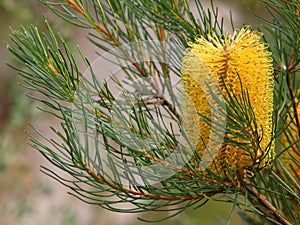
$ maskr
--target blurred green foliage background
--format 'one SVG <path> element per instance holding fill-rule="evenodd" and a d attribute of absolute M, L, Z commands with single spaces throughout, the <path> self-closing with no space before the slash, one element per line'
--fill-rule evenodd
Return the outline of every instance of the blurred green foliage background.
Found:
<path fill-rule="evenodd" d="M 108 212 L 96 207 L 89 206 L 83 203 L 67 194 L 67 190 L 61 185 L 39 172 L 39 165 L 46 164 L 46 161 L 26 144 L 27 135 L 23 130 L 30 130 L 29 121 L 46 133 L 51 124 L 57 122 L 45 117 L 36 109 L 36 103 L 24 95 L 24 91 L 19 84 L 20 78 L 6 64 L 13 64 L 8 54 L 5 42 L 9 42 L 9 27 L 19 30 L 21 25 L 27 26 L 31 23 L 43 29 L 43 16 L 47 17 L 48 21 L 54 26 L 54 30 L 58 31 L 74 45 L 78 43 L 83 50 L 88 45 L 83 32 L 76 32 L 72 26 L 67 24 L 57 17 L 36 0 L 0 0 L 0 129 L 0 225 L 77 225 L 142 224 L 146 222 L 140 222 L 136 219 L 137 215 L 127 215 Z M 181 214 L 170 221 L 155 223 L 156 225 L 171 224 L 179 225 L 224 224 L 232 206 L 222 203 L 210 202 L 200 210 L 189 210 Z M 244 0 L 238 1 L 224 0 L 215 2 L 219 8 L 220 14 L 225 17 L 225 22 L 229 28 L 229 12 L 231 8 L 235 25 L 239 27 L 245 23 L 250 24 L 255 28 L 258 24 L 258 19 L 252 14 L 257 13 L 263 15 L 264 11 L 260 2 L 256 0 Z M 236 212 L 234 220 L 236 224 L 241 224 Z M 148 214 L 143 217 L 155 219 L 157 215 Z M 202 2 L 209 6 L 209 1 Z"/>

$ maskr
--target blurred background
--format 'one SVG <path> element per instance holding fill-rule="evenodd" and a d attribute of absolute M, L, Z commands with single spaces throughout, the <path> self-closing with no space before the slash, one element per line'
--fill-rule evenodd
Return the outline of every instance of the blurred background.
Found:
<path fill-rule="evenodd" d="M 58 122 L 36 110 L 37 103 L 25 96 L 25 90 L 20 86 L 21 78 L 6 64 L 14 64 L 6 48 L 6 42 L 10 42 L 9 38 L 10 28 L 20 30 L 22 26 L 26 27 L 32 24 L 43 29 L 43 16 L 47 17 L 48 21 L 53 25 L 55 31 L 60 32 L 62 36 L 68 40 L 70 45 L 75 47 L 78 43 L 91 62 L 96 57 L 93 46 L 86 40 L 84 30 L 76 30 L 73 26 L 69 25 L 53 14 L 37 0 L 0 0 L 0 225 L 112 225 L 147 224 L 138 220 L 137 217 L 158 218 L 158 215 L 149 213 L 147 215 L 123 214 L 108 212 L 96 206 L 90 206 L 67 194 L 67 189 L 39 171 L 40 165 L 51 167 L 37 151 L 32 149 L 26 142 L 28 138 L 25 132 L 30 131 L 30 124 L 34 125 L 44 133 L 51 137 L 51 134 L 48 127 Z M 225 224 L 231 208 L 231 204 L 210 202 L 202 208 L 195 210 L 191 209 L 170 220 L 157 223 L 155 225 L 173 224 L 178 225 L 197 225 L 202 224 L 206 225 Z M 219 9 L 220 13 L 225 19 L 225 27 L 231 27 L 229 20 L 231 9 L 236 27 L 239 27 L 245 23 L 256 27 L 259 22 L 253 13 L 264 15 L 264 10 L 260 2 L 255 0 L 243 0 L 239 1 L 223 0 L 214 2 Z M 242 224 L 236 213 L 232 224 Z M 209 1 L 203 1 L 203 4 L 209 6 Z M 83 65 L 79 66 L 84 69 Z"/>

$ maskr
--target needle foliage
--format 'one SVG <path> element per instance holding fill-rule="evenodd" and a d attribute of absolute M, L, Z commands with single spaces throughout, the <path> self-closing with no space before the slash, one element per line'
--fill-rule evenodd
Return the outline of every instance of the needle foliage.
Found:
<path fill-rule="evenodd" d="M 7 48 L 17 61 L 12 67 L 23 77 L 22 85 L 33 93 L 30 97 L 42 103 L 40 110 L 58 119 L 59 126 L 49 127 L 58 137 L 53 139 L 34 128 L 34 132 L 29 134 L 31 146 L 36 149 L 59 170 L 54 170 L 42 166 L 42 171 L 70 189 L 70 193 L 86 203 L 97 205 L 112 211 L 129 213 L 138 212 L 168 212 L 168 218 L 176 215 L 189 207 L 200 208 L 208 201 L 221 201 L 233 203 L 232 213 L 237 209 L 246 224 L 300 224 L 300 191 L 299 162 L 300 108 L 298 104 L 300 84 L 299 75 L 300 51 L 300 4 L 299 0 L 261 0 L 272 19 L 260 18 L 264 25 L 258 28 L 264 33 L 264 48 L 271 53 L 273 75 L 270 79 L 272 90 L 254 90 L 256 73 L 251 79 L 255 81 L 250 87 L 242 71 L 231 71 L 235 83 L 220 72 L 216 72 L 218 76 L 217 87 L 211 86 L 208 79 L 202 83 L 202 90 L 193 92 L 192 101 L 205 93 L 210 101 L 207 110 L 196 109 L 195 118 L 201 118 L 201 125 L 211 131 L 192 130 L 184 124 L 187 101 L 181 84 L 183 58 L 187 56 L 193 43 L 198 39 L 212 41 L 212 45 L 219 46 L 220 54 L 227 55 L 227 49 L 222 44 L 234 45 L 240 37 L 226 35 L 237 31 L 232 20 L 231 31 L 224 31 L 224 22 L 212 0 L 210 10 L 204 7 L 201 0 L 190 1 L 182 0 L 102 0 L 61 0 L 55 1 L 41 0 L 39 1 L 64 20 L 85 31 L 88 39 L 99 53 L 100 64 L 90 61 L 77 48 L 88 71 L 81 71 L 78 66 L 79 61 L 62 37 L 54 31 L 45 19 L 47 31 L 43 32 L 33 26 L 11 31 L 11 41 Z M 209 136 L 214 138 L 213 146 L 221 145 L 225 152 L 208 166 L 198 168 L 205 156 L 197 148 L 201 145 L 204 149 L 210 144 L 205 141 Z M 219 56 L 208 52 L 203 60 L 193 61 L 205 76 L 219 69 L 208 68 L 208 60 Z M 234 164 L 226 158 L 238 150 L 239 159 L 248 154 L 247 162 Z M 267 105 L 270 127 L 263 127 L 259 118 Z M 272 99 L 263 96 L 267 104 L 262 104 L 258 93 L 271 94 Z M 250 68 L 261 68 L 252 62 L 248 52 Z M 240 47 L 240 53 L 247 47 L 248 41 Z M 194 145 L 194 136 L 202 144 Z M 272 154 L 274 142 L 277 154 Z M 231 224 L 231 214 L 226 224 Z M 189 73 L 194 73 L 191 64 Z"/>

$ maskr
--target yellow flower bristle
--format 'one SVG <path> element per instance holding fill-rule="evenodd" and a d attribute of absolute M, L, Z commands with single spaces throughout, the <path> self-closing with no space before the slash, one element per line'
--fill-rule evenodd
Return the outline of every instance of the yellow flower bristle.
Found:
<path fill-rule="evenodd" d="M 206 38 L 202 36 L 197 37 L 195 43 L 190 43 L 190 47 L 187 51 L 182 62 L 182 80 L 184 96 L 183 101 L 183 124 L 186 134 L 189 138 L 191 143 L 194 143 L 195 149 L 202 157 L 207 150 L 207 146 L 212 138 L 216 137 L 211 130 L 211 127 L 203 117 L 203 115 L 210 118 L 212 113 L 210 103 L 210 95 L 206 87 L 206 83 L 213 84 L 211 90 L 217 92 L 216 84 L 223 93 L 226 99 L 226 93 L 224 84 L 232 90 L 233 94 L 237 96 L 242 94 L 241 87 L 246 88 L 249 94 L 249 99 L 253 110 L 257 125 L 257 132 L 261 139 L 259 147 L 256 154 L 260 156 L 260 160 L 257 166 L 261 168 L 269 164 L 274 159 L 274 147 L 273 142 L 271 145 L 272 129 L 273 97 L 273 71 L 271 53 L 266 50 L 267 45 L 260 42 L 263 33 L 253 31 L 247 26 L 239 30 L 237 30 L 231 35 L 223 35 L 219 37 L 213 32 L 209 33 Z M 208 166 L 211 170 L 216 171 L 223 177 L 228 176 L 228 168 L 235 170 L 254 165 L 258 162 L 253 162 L 253 155 L 238 146 L 227 144 L 218 145 L 218 149 L 214 149 L 218 144 L 210 145 L 209 151 L 214 151 L 209 155 L 214 156 L 214 160 Z M 195 160 L 192 161 L 196 166 L 200 163 Z M 232 138 L 227 132 L 224 137 Z"/>

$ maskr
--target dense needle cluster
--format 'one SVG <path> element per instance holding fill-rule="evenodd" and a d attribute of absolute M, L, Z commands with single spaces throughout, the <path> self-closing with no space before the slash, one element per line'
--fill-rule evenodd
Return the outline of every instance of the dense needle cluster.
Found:
<path fill-rule="evenodd" d="M 283 150 L 285 150 L 281 158 L 281 160 L 285 166 L 289 171 L 292 175 L 294 179 L 298 182 L 300 181 L 300 169 L 298 165 L 299 165 L 300 158 L 299 151 L 300 146 L 298 141 L 296 140 L 300 137 L 298 137 L 298 128 L 294 120 L 293 120 L 289 117 L 288 116 L 286 123 L 287 124 L 289 124 L 289 129 L 286 130 L 286 134 L 282 136 L 281 141 L 282 145 L 281 146 Z M 297 114 L 299 120 L 300 118 L 300 103 L 298 103 L 297 109 L 298 115 Z M 291 147 L 289 143 L 294 143 Z M 291 112 L 291 115 L 293 115 L 293 112 Z"/>
<path fill-rule="evenodd" d="M 296 123 L 296 119 L 294 116 L 294 111 L 292 107 L 286 119 L 286 124 L 289 127 L 285 131 L 281 136 L 279 145 L 280 149 L 284 151 L 280 158 L 282 163 L 287 171 L 298 184 L 300 181 L 300 170 L 299 166 L 300 158 L 300 151 L 299 153 L 300 145 L 298 139 L 299 139 L 298 132 L 298 128 Z M 293 196 L 289 193 L 285 193 L 293 203 L 290 207 L 298 219 L 300 215 L 299 209 L 300 207 L 299 200 Z M 282 169 L 280 172 L 282 178 L 290 181 L 291 179 Z M 298 100 L 297 112 L 298 119 L 300 119 L 300 104 Z M 300 193 L 298 188 L 292 188 L 298 194 Z"/>
<path fill-rule="evenodd" d="M 237 30 L 231 35 L 223 35 L 218 37 L 216 33 L 212 32 L 205 37 L 201 36 L 197 37 L 195 42 L 191 44 L 183 60 L 182 73 L 182 79 L 184 96 L 183 108 L 184 112 L 183 121 L 187 136 L 190 136 L 190 143 L 194 144 L 196 150 L 200 156 L 207 154 L 207 149 L 214 159 L 209 165 L 210 169 L 216 172 L 223 177 L 229 176 L 232 170 L 238 171 L 244 168 L 255 165 L 260 168 L 264 167 L 270 163 L 274 157 L 274 147 L 271 142 L 272 130 L 273 94 L 273 70 L 271 53 L 266 50 L 268 46 L 260 41 L 262 34 L 247 26 L 239 30 Z M 221 90 L 224 97 L 227 98 L 231 96 L 241 96 L 243 91 L 247 89 L 249 95 L 249 99 L 253 112 L 253 116 L 250 126 L 245 126 L 245 133 L 250 132 L 249 136 L 253 135 L 253 140 L 245 140 L 236 135 L 231 132 L 224 132 L 224 140 L 233 140 L 234 142 L 241 143 L 247 147 L 241 148 L 238 143 L 236 145 L 226 142 L 221 145 L 217 142 L 213 145 L 209 144 L 212 138 L 216 138 L 211 130 L 211 125 L 205 121 L 205 117 L 210 118 L 215 114 L 212 110 L 214 107 L 207 86 L 213 91 Z M 227 120 L 234 120 L 231 115 L 227 115 Z M 199 166 L 199 162 L 194 159 L 194 163 Z M 259 143 L 256 147 L 254 139 Z M 213 146 L 219 147 L 215 150 Z M 236 130 L 237 134 L 241 130 Z M 256 133 L 256 140 L 254 133 Z"/>

